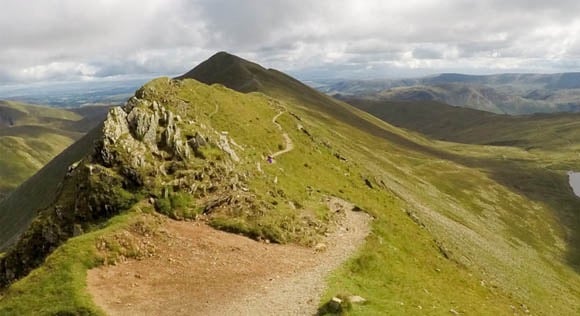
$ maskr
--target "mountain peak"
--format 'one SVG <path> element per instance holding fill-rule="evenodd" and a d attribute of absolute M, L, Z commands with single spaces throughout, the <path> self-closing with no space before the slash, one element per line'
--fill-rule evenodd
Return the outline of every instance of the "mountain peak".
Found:
<path fill-rule="evenodd" d="M 238 56 L 229 53 L 225 51 L 220 51 L 211 56 L 211 57 L 196 67 L 197 68 L 202 65 L 206 64 L 207 65 L 233 65 L 238 64 L 240 65 L 253 64 L 253 63 Z"/>
<path fill-rule="evenodd" d="M 244 92 L 260 91 L 260 83 L 256 78 L 259 72 L 260 74 L 268 71 L 261 66 L 239 57 L 228 53 L 224 51 L 220 51 L 182 76 L 177 77 L 177 79 L 184 79 L 188 78 L 197 80 L 204 83 L 209 84 L 220 83 L 232 89 Z"/>

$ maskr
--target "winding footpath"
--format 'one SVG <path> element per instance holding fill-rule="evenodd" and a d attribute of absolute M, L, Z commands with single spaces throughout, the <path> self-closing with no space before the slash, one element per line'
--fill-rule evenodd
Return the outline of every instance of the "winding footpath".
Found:
<path fill-rule="evenodd" d="M 285 144 L 285 148 L 282 150 L 276 152 L 271 155 L 272 158 L 275 158 L 281 155 L 289 152 L 293 150 L 294 148 L 294 144 L 292 140 L 287 133 L 283 133 L 282 136 L 284 138 Z M 284 107 L 284 111 L 279 112 L 276 116 L 273 117 L 272 122 L 280 131 L 284 131 L 282 127 L 277 121 L 278 118 L 283 114 L 287 112 L 287 111 Z"/>
<path fill-rule="evenodd" d="M 216 114 L 218 113 L 219 109 L 219 104 L 217 102 L 213 105 L 215 105 L 214 110 L 210 113 L 208 115 L 209 118 L 211 118 Z"/>

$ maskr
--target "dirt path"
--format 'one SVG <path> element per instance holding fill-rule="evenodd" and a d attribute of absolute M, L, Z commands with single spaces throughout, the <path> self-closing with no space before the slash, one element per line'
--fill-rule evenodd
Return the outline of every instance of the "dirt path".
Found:
<path fill-rule="evenodd" d="M 278 113 L 278 114 L 273 117 L 272 122 L 273 124 L 277 126 L 277 128 L 281 131 L 283 131 L 283 129 L 281 125 L 277 122 L 277 119 L 283 114 L 287 112 L 285 110 Z"/>
<path fill-rule="evenodd" d="M 271 155 L 272 158 L 275 158 L 281 155 L 289 152 L 293 150 L 294 149 L 294 145 L 292 140 L 287 133 L 283 133 L 282 136 L 284 138 L 285 144 L 285 148 L 282 150 L 276 152 Z M 286 109 L 273 117 L 272 121 L 273 125 L 274 123 L 280 131 L 284 131 L 281 125 L 277 122 L 277 120 L 282 114 L 286 113 Z"/>
<path fill-rule="evenodd" d="M 281 155 L 289 152 L 293 150 L 294 149 L 294 145 L 291 139 L 286 132 L 281 136 L 284 138 L 285 142 L 285 149 L 279 151 L 272 154 L 271 157 L 274 158 L 275 158 Z"/>
<path fill-rule="evenodd" d="M 110 315 L 313 315 L 319 304 L 318 300 L 325 288 L 325 278 L 355 252 L 369 232 L 370 216 L 364 213 L 350 211 L 353 205 L 333 197 L 328 203 L 333 210 L 343 210 L 344 217 L 336 229 L 324 242 L 326 250 L 318 252 L 313 249 L 291 245 L 265 244 L 240 236 L 218 231 L 199 223 L 168 221 L 164 226 L 166 238 L 158 238 L 154 240 L 159 251 L 158 256 L 140 261 L 131 261 L 114 266 L 107 266 L 91 270 L 88 274 L 88 288 L 96 304 L 100 306 Z"/>
<path fill-rule="evenodd" d="M 219 109 L 219 104 L 217 102 L 213 105 L 215 105 L 214 110 L 210 113 L 208 115 L 209 118 L 211 118 L 216 114 L 218 113 Z"/>

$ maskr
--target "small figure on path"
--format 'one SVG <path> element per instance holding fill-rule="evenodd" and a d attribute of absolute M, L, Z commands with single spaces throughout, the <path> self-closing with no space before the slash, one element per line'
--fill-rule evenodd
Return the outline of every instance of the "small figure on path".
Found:
<path fill-rule="evenodd" d="M 273 163 L 273 157 L 272 156 L 268 156 L 267 158 L 267 162 L 269 163 Z"/>

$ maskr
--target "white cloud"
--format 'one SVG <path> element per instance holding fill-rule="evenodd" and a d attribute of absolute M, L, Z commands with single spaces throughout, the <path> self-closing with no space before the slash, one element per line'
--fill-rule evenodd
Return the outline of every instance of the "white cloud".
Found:
<path fill-rule="evenodd" d="M 474 72 L 517 71 L 536 71 L 547 72 L 580 70 L 580 42 L 575 38 L 580 30 L 580 2 L 569 0 L 519 0 L 509 1 L 417 0 L 395 1 L 369 0 L 246 0 L 97 0 L 89 1 L 67 0 L 0 0 L 0 81 L 68 80 L 129 74 L 175 74 L 184 72 L 218 50 L 226 50 L 274 67 L 304 75 L 315 73 L 320 76 L 386 76 L 415 75 L 448 71 Z"/>

